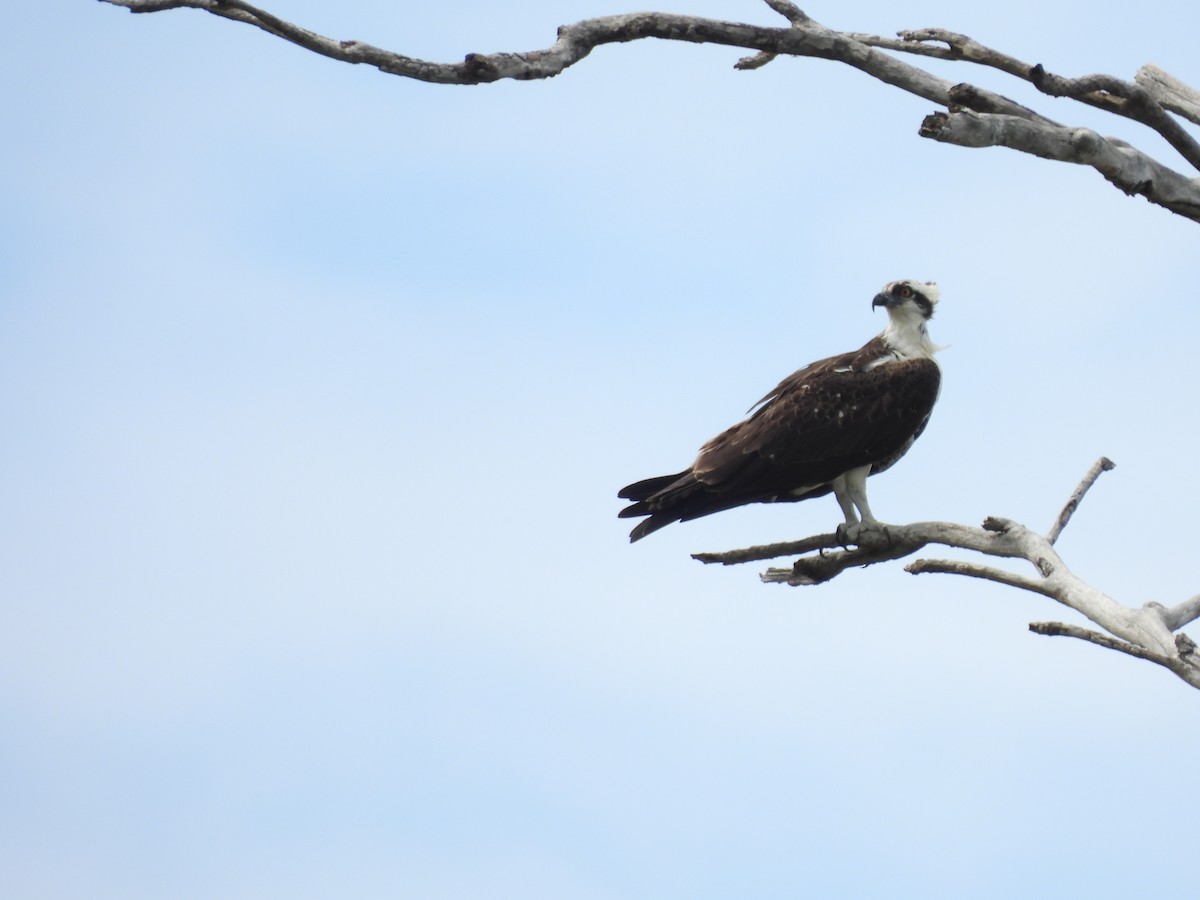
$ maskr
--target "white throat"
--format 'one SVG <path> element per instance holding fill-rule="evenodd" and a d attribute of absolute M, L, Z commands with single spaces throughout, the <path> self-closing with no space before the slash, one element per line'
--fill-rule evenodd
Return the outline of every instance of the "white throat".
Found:
<path fill-rule="evenodd" d="M 932 341 L 927 333 L 927 321 L 918 309 L 910 304 L 888 310 L 889 322 L 881 336 L 884 341 L 900 359 L 924 358 L 932 359 L 934 353 L 943 348 Z"/>

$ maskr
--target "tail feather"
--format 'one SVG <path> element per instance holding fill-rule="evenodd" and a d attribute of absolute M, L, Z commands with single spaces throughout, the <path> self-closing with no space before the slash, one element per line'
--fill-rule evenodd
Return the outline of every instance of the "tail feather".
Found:
<path fill-rule="evenodd" d="M 642 480 L 626 486 L 618 492 L 618 498 L 636 501 L 643 501 L 658 493 L 689 474 L 689 469 L 672 475 L 658 476 Z"/>
<path fill-rule="evenodd" d="M 618 497 L 634 501 L 618 513 L 620 518 L 647 517 L 630 532 L 630 541 L 634 542 L 673 522 L 696 518 L 739 503 L 710 493 L 702 483 L 696 480 L 690 469 L 679 473 L 646 479 L 627 486 L 619 492 Z"/>
<path fill-rule="evenodd" d="M 679 520 L 679 516 L 668 513 L 651 515 L 638 524 L 630 533 L 630 543 L 636 542 L 647 535 Z"/>

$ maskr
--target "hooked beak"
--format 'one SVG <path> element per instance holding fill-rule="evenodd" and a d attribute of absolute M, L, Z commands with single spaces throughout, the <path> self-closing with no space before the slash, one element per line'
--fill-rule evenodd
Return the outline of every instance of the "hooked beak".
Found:
<path fill-rule="evenodd" d="M 890 308 L 896 304 L 896 300 L 885 293 L 879 293 L 874 298 L 872 302 L 872 310 L 878 307 Z"/>

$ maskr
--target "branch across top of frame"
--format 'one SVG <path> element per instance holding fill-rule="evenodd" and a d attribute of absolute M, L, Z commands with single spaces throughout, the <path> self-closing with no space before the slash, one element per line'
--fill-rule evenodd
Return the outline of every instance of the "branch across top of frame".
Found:
<path fill-rule="evenodd" d="M 258 28 L 318 54 L 347 63 L 371 65 L 386 73 L 437 84 L 477 85 L 503 79 L 530 80 L 552 78 L 583 59 L 599 46 L 649 38 L 730 46 L 756 51 L 736 64 L 739 69 L 757 69 L 781 55 L 821 58 L 849 65 L 885 83 L 932 102 L 946 111 L 925 118 L 919 135 L 964 147 L 1004 146 L 1045 158 L 1090 166 L 1127 194 L 1139 195 L 1179 215 L 1200 222 L 1200 180 L 1187 178 L 1133 148 L 1082 129 L 1070 129 L 1002 96 L 970 85 L 955 85 L 882 50 L 961 60 L 995 68 L 1034 83 L 1048 93 L 1069 97 L 1145 123 L 1169 141 L 1187 159 L 1200 168 L 1200 146 L 1167 111 L 1194 108 L 1195 92 L 1178 82 L 1147 76 L 1136 83 L 1096 75 L 1084 80 L 1060 79 L 953 31 L 933 28 L 901 32 L 899 39 L 838 32 L 821 25 L 788 0 L 765 0 L 766 5 L 787 19 L 790 27 L 762 26 L 675 14 L 646 12 L 596 17 L 560 27 L 556 41 L 544 50 L 466 55 L 461 62 L 445 63 L 422 60 L 354 40 L 335 40 L 288 22 L 244 0 L 100 0 L 141 14 L 190 7 Z"/>
<path fill-rule="evenodd" d="M 696 43 L 709 43 L 785 55 L 815 57 L 840 61 L 939 105 L 948 105 L 950 82 L 873 49 L 848 36 L 821 26 L 787 1 L 768 0 L 770 6 L 788 17 L 792 27 L 762 26 L 668 13 L 645 12 L 595 17 L 560 27 L 555 44 L 542 50 L 488 54 L 470 53 L 459 63 L 438 63 L 407 56 L 354 40 L 336 40 L 294 25 L 242 0 L 100 0 L 140 14 L 188 7 L 254 26 L 321 55 L 349 63 L 371 65 L 386 73 L 433 83 L 471 85 L 506 79 L 533 80 L 553 77 L 583 59 L 599 46 L 649 38 Z"/>

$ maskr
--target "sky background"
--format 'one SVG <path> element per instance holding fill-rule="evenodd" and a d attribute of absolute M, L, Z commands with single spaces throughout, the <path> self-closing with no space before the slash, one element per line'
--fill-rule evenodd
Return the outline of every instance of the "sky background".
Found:
<path fill-rule="evenodd" d="M 703 568 L 688 555 L 826 532 L 840 519 L 834 500 L 738 510 L 663 531 L 631 548 L 615 490 L 636 479 L 676 470 L 782 377 L 811 360 L 859 346 L 884 326 L 869 301 L 887 280 L 938 280 L 944 388 L 930 427 L 910 456 L 871 485 L 872 508 L 884 521 L 977 521 L 998 514 L 1044 529 L 1097 456 L 1115 459 L 1058 544 L 1072 569 L 1124 603 L 1178 602 L 1196 592 L 1197 225 L 1112 189 L 1097 173 L 1003 151 L 954 149 L 915 136 L 931 105 L 827 61 L 781 59 L 756 72 L 734 72 L 737 49 L 646 42 L 602 48 L 555 80 L 464 88 L 420 84 L 333 62 L 237 24 L 186 9 L 142 16 L 87 0 L 14 5 L 0 74 L 7 124 L 0 154 L 0 548 L 0 895 L 15 898 L 665 898 L 1169 896 L 1193 891 L 1198 695 L 1160 669 L 1083 643 L 1031 636 L 1028 621 L 1076 617 L 1040 597 L 884 564 L 809 590 L 759 584 L 759 566 Z M 1018 3 L 870 2 L 804 7 L 828 27 L 877 33 L 942 25 L 1064 74 L 1131 74 L 1149 61 L 1198 86 L 1197 9 L 1175 2 Z M 549 46 L 559 24 L 634 9 L 615 0 L 405 3 L 275 0 L 268 9 L 314 30 L 433 59 Z M 930 64 L 942 76 L 989 86 L 1063 121 L 1126 137 L 1183 171 L 1167 147 L 1138 128 L 962 65 Z M 671 0 L 670 10 L 777 26 L 783 19 L 753 0 Z"/>

